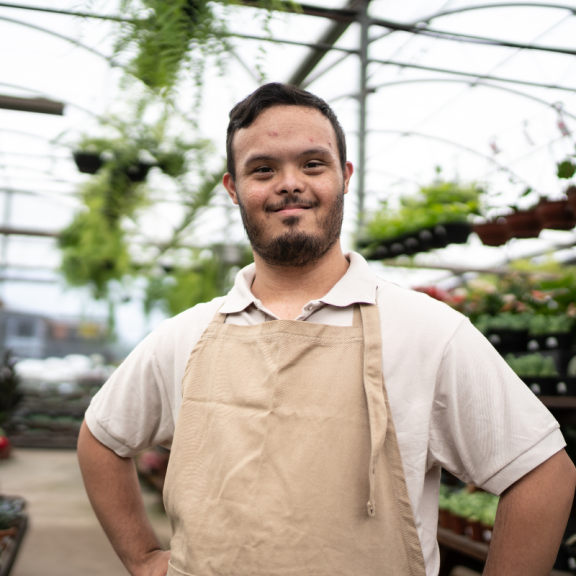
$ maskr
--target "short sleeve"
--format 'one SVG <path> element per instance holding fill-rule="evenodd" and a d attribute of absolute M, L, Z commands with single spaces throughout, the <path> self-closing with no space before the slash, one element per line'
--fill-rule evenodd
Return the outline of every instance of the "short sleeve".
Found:
<path fill-rule="evenodd" d="M 170 401 L 159 370 L 155 353 L 157 333 L 152 333 L 134 349 L 92 400 L 85 416 L 86 423 L 94 436 L 101 442 L 122 457 L 130 457 L 148 447 L 159 444 L 169 447 L 174 433 L 174 423 Z"/>
<path fill-rule="evenodd" d="M 438 371 L 430 424 L 429 446 L 427 467 L 441 466 L 464 481 L 498 494 L 563 448 L 565 444 L 557 422 L 541 402 L 516 375 L 489 342 L 465 318 L 447 346 Z"/>

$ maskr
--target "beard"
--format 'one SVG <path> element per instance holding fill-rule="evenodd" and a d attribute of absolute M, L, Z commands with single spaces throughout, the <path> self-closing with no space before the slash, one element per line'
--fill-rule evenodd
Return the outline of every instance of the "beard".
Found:
<path fill-rule="evenodd" d="M 340 237 L 343 219 L 344 201 L 344 183 L 325 218 L 319 222 L 319 229 L 317 234 L 312 234 L 297 230 L 296 226 L 300 220 L 300 216 L 288 216 L 282 221 L 289 229 L 285 232 L 271 239 L 265 238 L 265 226 L 259 224 L 245 208 L 238 193 L 238 200 L 242 221 L 253 250 L 269 265 L 281 267 L 296 267 L 301 268 L 318 261 L 331 249 Z M 298 195 L 290 193 L 280 202 L 266 208 L 267 211 L 274 211 L 281 207 L 296 204 L 304 204 L 314 208 L 319 202 L 303 201 Z"/>

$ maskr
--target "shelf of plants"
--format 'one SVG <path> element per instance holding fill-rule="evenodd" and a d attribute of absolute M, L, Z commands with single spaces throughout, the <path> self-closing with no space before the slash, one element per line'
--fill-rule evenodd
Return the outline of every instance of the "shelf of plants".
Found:
<path fill-rule="evenodd" d="M 561 424 L 569 446 L 567 450 L 574 460 L 575 455 L 576 419 L 576 353 L 574 336 L 576 331 L 576 267 L 563 266 L 551 260 L 543 265 L 534 265 L 527 261 L 513 262 L 511 272 L 501 276 L 489 275 L 479 276 L 454 289 L 447 291 L 432 286 L 417 289 L 451 306 L 467 316 L 501 354 L 512 369 L 554 414 Z M 473 487 L 457 488 L 442 485 L 440 496 L 439 526 L 438 539 L 440 546 L 475 562 L 483 562 L 487 554 L 498 501 L 498 497 L 482 492 L 472 491 Z M 571 519 L 552 574 L 576 574 L 576 548 L 572 548 L 572 536 L 576 530 L 576 523 Z"/>
<path fill-rule="evenodd" d="M 387 200 L 370 218 L 358 243 L 367 259 L 380 260 L 442 248 L 450 244 L 464 244 L 473 230 L 484 244 L 490 246 L 502 246 L 512 238 L 538 238 L 543 229 L 572 230 L 576 225 L 576 185 L 568 184 L 563 198 L 555 199 L 539 196 L 530 188 L 526 189 L 522 196 L 537 197 L 539 202 L 524 211 L 517 206 L 505 207 L 490 207 L 490 197 L 476 186 L 438 180 L 431 185 L 420 189 L 419 194 L 400 197 L 399 206 L 393 207 Z M 576 174 L 576 164 L 570 159 L 558 164 L 557 176 L 561 179 L 569 179 Z M 493 217 L 481 219 L 487 214 L 497 214 Z"/>

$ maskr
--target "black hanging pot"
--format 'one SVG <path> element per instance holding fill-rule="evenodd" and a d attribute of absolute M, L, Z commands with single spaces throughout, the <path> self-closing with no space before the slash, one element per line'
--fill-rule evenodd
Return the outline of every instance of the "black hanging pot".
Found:
<path fill-rule="evenodd" d="M 73 157 L 78 169 L 82 173 L 90 174 L 94 175 L 104 164 L 99 153 L 85 152 L 74 152 Z"/>
<path fill-rule="evenodd" d="M 130 181 L 135 182 L 143 182 L 146 178 L 149 171 L 154 165 L 148 163 L 142 162 L 138 162 L 135 166 L 131 166 L 127 169 L 126 173 Z"/>

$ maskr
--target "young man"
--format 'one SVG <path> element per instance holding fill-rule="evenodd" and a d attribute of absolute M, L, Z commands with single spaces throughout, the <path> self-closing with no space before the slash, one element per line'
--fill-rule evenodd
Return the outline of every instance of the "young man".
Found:
<path fill-rule="evenodd" d="M 438 494 L 441 467 L 502 497 L 485 574 L 492 576 L 544 576 L 550 573 L 571 505 L 576 477 L 555 420 L 468 320 L 439 302 L 376 278 L 358 253 L 343 254 L 339 241 L 344 200 L 354 168 L 346 159 L 345 137 L 329 105 L 307 92 L 281 84 L 267 84 L 232 109 L 227 142 L 228 170 L 223 183 L 240 211 L 256 262 L 239 272 L 232 292 L 166 321 L 136 348 L 92 401 L 79 440 L 79 458 L 90 500 L 113 546 L 133 576 L 274 576 L 433 576 L 438 573 L 439 557 L 436 541 Z M 131 456 L 156 443 L 172 447 L 164 497 L 174 532 L 170 553 L 162 550 L 146 519 Z"/>

